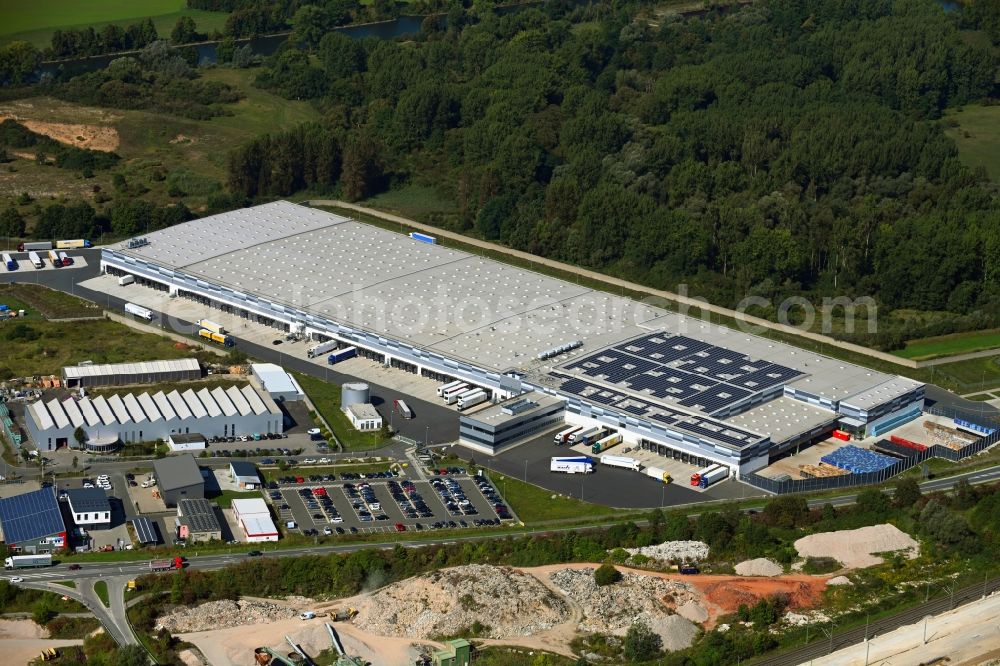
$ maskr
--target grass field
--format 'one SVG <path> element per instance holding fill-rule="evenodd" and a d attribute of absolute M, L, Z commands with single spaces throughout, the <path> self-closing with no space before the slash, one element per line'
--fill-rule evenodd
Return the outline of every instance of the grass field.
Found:
<path fill-rule="evenodd" d="M 432 187 L 414 184 L 410 184 L 402 188 L 382 193 L 364 201 L 363 205 L 415 219 L 425 219 L 437 213 L 452 214 L 458 212 L 455 203 Z"/>
<path fill-rule="evenodd" d="M 4 334 L 10 322 L 0 325 L 0 375 L 9 370 L 15 377 L 58 374 L 63 366 L 75 365 L 84 360 L 91 360 L 97 363 L 111 363 L 165 359 L 186 358 L 192 355 L 190 350 L 176 348 L 172 340 L 152 334 L 139 333 L 118 323 L 104 320 L 77 322 L 26 322 L 31 332 L 27 338 L 7 339 Z M 30 339 L 34 334 L 38 334 L 37 339 Z"/>
<path fill-rule="evenodd" d="M 1000 182 L 1000 106 L 975 106 L 969 105 L 958 111 L 949 111 L 946 115 L 946 120 L 958 122 L 958 127 L 946 129 L 946 134 L 954 140 L 959 152 L 960 159 L 967 165 L 973 167 L 984 167 L 992 180 Z"/>
<path fill-rule="evenodd" d="M 225 490 L 219 495 L 207 498 L 218 504 L 221 509 L 230 508 L 231 504 L 234 499 L 241 499 L 260 498 L 260 493 L 256 491 L 249 491 L 245 492 L 239 491 Z"/>
<path fill-rule="evenodd" d="M 341 390 L 339 386 L 325 382 L 317 378 L 301 374 L 295 372 L 295 377 L 318 411 L 332 428 L 334 433 L 347 451 L 368 450 L 376 448 L 384 442 L 378 433 L 357 431 L 340 409 Z"/>
<path fill-rule="evenodd" d="M 224 12 L 211 12 L 187 9 L 185 0 L 143 0 L 139 2 L 127 0 L 42 0 L 33 4 L 17 0 L 0 0 L 0 14 L 4 19 L 0 26 L 0 43 L 16 40 L 25 40 L 40 48 L 50 45 L 52 31 L 58 29 L 92 27 L 96 30 L 111 22 L 122 26 L 139 21 L 147 17 L 152 19 L 160 37 L 168 37 L 178 18 L 188 16 L 194 18 L 199 32 L 207 33 L 224 27 L 228 14 Z"/>
<path fill-rule="evenodd" d="M 225 175 L 226 155 L 230 150 L 257 135 L 319 118 L 319 112 L 307 102 L 287 100 L 252 87 L 253 71 L 217 68 L 203 71 L 204 80 L 226 82 L 245 93 L 245 99 L 226 107 L 233 115 L 198 121 L 153 112 L 112 110 L 73 104 L 47 97 L 38 97 L 0 103 L 0 110 L 28 120 L 56 123 L 72 123 L 110 127 L 117 131 L 120 143 L 116 151 L 124 160 L 112 170 L 96 172 L 94 178 L 86 179 L 66 170 L 36 164 L 33 160 L 17 159 L 0 170 L 0 207 L 4 207 L 24 191 L 41 202 L 60 198 L 93 200 L 95 184 L 107 193 L 113 191 L 112 174 L 121 173 L 130 184 L 140 184 L 149 190 L 142 197 L 161 205 L 181 201 L 196 211 L 203 207 L 209 194 L 221 188 Z M 171 185 L 177 185 L 183 194 L 172 198 L 168 193 Z M 155 180 L 154 173 L 167 171 L 167 180 Z M 28 208 L 21 207 L 22 214 L 28 214 Z"/>
<path fill-rule="evenodd" d="M 994 388 L 1000 386 L 1000 366 L 997 362 L 997 357 L 984 357 L 940 365 L 931 367 L 928 381 L 947 386 L 943 379 L 952 379 L 960 394 L 977 390 Z"/>
<path fill-rule="evenodd" d="M 0 303 L 4 303 L 13 308 L 15 302 L 26 304 L 29 312 L 33 311 L 48 319 L 57 319 L 100 316 L 102 311 L 100 307 L 88 301 L 39 285 L 20 283 L 12 283 L 0 286 Z"/>
<path fill-rule="evenodd" d="M 101 601 L 106 607 L 110 607 L 108 588 L 106 581 L 100 580 L 94 583 L 94 589 L 95 593 Z"/>
<path fill-rule="evenodd" d="M 929 359 L 991 349 L 1000 347 L 1000 329 L 961 333 L 909 341 L 904 349 L 894 352 L 895 355 L 911 359 Z"/>
<path fill-rule="evenodd" d="M 542 522 L 575 519 L 597 518 L 626 513 L 618 509 L 585 502 L 576 499 L 559 496 L 554 499 L 551 491 L 523 482 L 511 477 L 491 472 L 489 476 L 496 487 L 520 520 L 528 525 Z"/>

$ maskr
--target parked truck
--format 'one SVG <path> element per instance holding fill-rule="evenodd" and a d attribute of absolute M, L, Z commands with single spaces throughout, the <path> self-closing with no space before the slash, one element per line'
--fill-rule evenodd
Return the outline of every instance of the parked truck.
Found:
<path fill-rule="evenodd" d="M 134 316 L 151 322 L 153 318 L 153 314 L 151 310 L 135 304 L 126 302 L 124 308 L 125 312 Z"/>
<path fill-rule="evenodd" d="M 203 328 L 199 330 L 199 336 L 217 344 L 220 344 L 226 347 L 231 347 L 235 346 L 235 341 L 231 336 L 214 332 Z"/>
<path fill-rule="evenodd" d="M 628 469 L 639 472 L 641 468 L 640 461 L 630 457 L 607 455 L 601 455 L 600 460 L 601 464 L 613 467 Z"/>
<path fill-rule="evenodd" d="M 134 284 L 135 280 L 133 275 L 126 275 L 119 277 L 118 282 L 119 286 L 125 286 L 129 285 Z"/>
<path fill-rule="evenodd" d="M 702 488 L 706 488 L 729 477 L 729 469 L 719 464 L 717 467 L 700 477 L 699 486 Z"/>
<path fill-rule="evenodd" d="M 354 357 L 357 355 L 357 348 L 353 346 L 350 346 L 343 349 L 338 350 L 328 356 L 328 364 L 335 364 Z"/>
<path fill-rule="evenodd" d="M 32 265 L 37 269 L 41 269 L 44 267 L 44 263 L 40 256 L 34 251 L 29 251 L 29 260 Z"/>
<path fill-rule="evenodd" d="M 460 395 L 476 389 L 465 382 L 460 382 L 460 383 L 443 392 L 442 397 L 445 403 L 449 405 L 455 403 Z"/>
<path fill-rule="evenodd" d="M 577 457 L 553 457 L 550 461 L 550 472 L 556 472 L 569 474 L 582 473 L 592 473 L 594 469 L 593 459 L 585 456 L 579 456 Z"/>
<path fill-rule="evenodd" d="M 400 399 L 395 399 L 394 404 L 395 410 L 405 419 L 409 419 L 413 418 L 413 413 L 410 407 L 406 404 L 404 400 Z"/>
<path fill-rule="evenodd" d="M 74 239 L 72 240 L 57 240 L 54 245 L 56 249 L 70 249 L 91 248 L 92 244 L 89 240 L 83 239 Z"/>
<path fill-rule="evenodd" d="M 594 443 L 592 447 L 592 452 L 596 454 L 600 453 L 617 445 L 622 442 L 622 437 L 619 433 L 614 433 L 603 438 Z"/>
<path fill-rule="evenodd" d="M 211 332 L 219 334 L 225 334 L 226 332 L 225 328 L 219 324 L 206 319 L 201 319 L 196 323 L 200 328 L 205 329 Z"/>
<path fill-rule="evenodd" d="M 49 250 L 47 254 L 50 261 L 54 267 L 58 268 L 62 267 L 63 263 L 56 250 Z"/>
<path fill-rule="evenodd" d="M 310 359 L 332 350 L 336 349 L 338 345 L 338 341 L 334 340 L 330 340 L 318 344 L 308 349 L 307 354 Z"/>
<path fill-rule="evenodd" d="M 700 486 L 701 477 L 708 474 L 715 468 L 720 467 L 716 462 L 704 468 L 699 470 L 691 475 L 690 482 L 690 486 Z"/>
<path fill-rule="evenodd" d="M 62 262 L 63 266 L 68 266 L 73 265 L 74 261 L 65 251 L 61 251 L 57 253 L 59 257 Z"/>
<path fill-rule="evenodd" d="M 582 427 L 577 426 L 573 426 L 560 431 L 554 436 L 554 443 L 557 445 L 562 445 L 567 443 L 573 434 L 583 429 Z"/>
<path fill-rule="evenodd" d="M 417 232 L 412 232 L 408 235 L 411 239 L 430 244 L 436 244 L 436 239 L 435 237 Z"/>
<path fill-rule="evenodd" d="M 153 560 L 149 562 L 149 569 L 153 572 L 159 572 L 184 569 L 185 559 L 179 556 L 172 559 Z"/>
<path fill-rule="evenodd" d="M 18 252 L 41 251 L 46 251 L 52 249 L 53 245 L 51 242 L 29 242 L 27 243 L 20 243 L 17 247 Z"/>
<path fill-rule="evenodd" d="M 588 428 L 582 429 L 570 435 L 568 441 L 571 444 L 585 444 L 596 438 L 605 431 L 600 427 L 592 427 Z"/>
<path fill-rule="evenodd" d="M 464 394 L 458 397 L 457 404 L 457 409 L 461 411 L 473 406 L 480 404 L 488 400 L 488 395 L 484 390 L 480 389 L 474 392 Z"/>
<path fill-rule="evenodd" d="M 12 271 L 17 269 L 17 263 L 10 254 L 4 253 L 2 256 L 2 260 L 8 271 Z"/>
<path fill-rule="evenodd" d="M 443 397 L 445 392 L 465 384 L 460 380 L 457 380 L 437 386 L 437 393 L 438 397 Z"/>
<path fill-rule="evenodd" d="M 672 476 L 664 469 L 657 467 L 647 467 L 642 470 L 644 474 L 665 484 L 668 484 L 672 482 Z"/>
<path fill-rule="evenodd" d="M 5 558 L 5 570 L 30 568 L 47 567 L 52 565 L 52 558 L 51 554 L 38 554 L 34 555 L 17 555 Z"/>

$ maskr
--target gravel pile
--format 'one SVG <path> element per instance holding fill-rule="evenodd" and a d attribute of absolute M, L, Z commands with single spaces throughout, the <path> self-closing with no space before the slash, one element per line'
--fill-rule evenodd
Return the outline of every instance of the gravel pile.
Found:
<path fill-rule="evenodd" d="M 736 574 L 743 576 L 759 576 L 768 577 L 777 576 L 784 573 L 783 568 L 777 563 L 767 558 L 758 558 L 739 563 L 735 567 Z"/>
<path fill-rule="evenodd" d="M 882 558 L 873 554 L 905 550 L 910 558 L 916 557 L 920 544 L 907 534 L 890 524 L 882 524 L 858 529 L 821 533 L 807 536 L 795 541 L 794 546 L 801 557 L 832 557 L 848 568 L 863 568 L 883 563 Z"/>
<path fill-rule="evenodd" d="M 472 565 L 438 571 L 396 583 L 380 590 L 361 603 L 355 624 L 364 630 L 375 634 L 420 639 L 443 635 L 454 635 L 477 622 L 486 627 L 483 637 L 502 639 L 528 636 L 550 628 L 569 619 L 570 613 L 567 604 L 534 577 L 508 568 L 483 565 Z"/>
<path fill-rule="evenodd" d="M 625 549 L 630 555 L 641 554 L 652 559 L 667 562 L 674 560 L 695 561 L 707 558 L 709 551 L 707 544 L 699 541 L 669 541 L 657 545 Z"/>
<path fill-rule="evenodd" d="M 851 580 L 845 576 L 837 576 L 832 578 L 827 581 L 827 585 L 832 586 L 849 585 L 853 584 Z"/>
<path fill-rule="evenodd" d="M 673 614 L 674 607 L 696 605 L 698 597 L 694 589 L 687 583 L 625 572 L 620 582 L 599 588 L 594 581 L 594 569 L 565 569 L 552 572 L 549 579 L 563 592 L 582 607 L 583 615 L 579 628 L 585 631 L 623 635 L 636 620 L 642 620 L 661 636 L 668 649 L 681 649 L 690 645 L 699 628 L 683 616 Z"/>
<path fill-rule="evenodd" d="M 295 609 L 273 603 L 256 600 L 219 600 L 205 603 L 192 608 L 179 608 L 159 618 L 156 629 L 164 628 L 173 634 L 200 631 L 271 622 L 295 617 L 298 613 Z"/>

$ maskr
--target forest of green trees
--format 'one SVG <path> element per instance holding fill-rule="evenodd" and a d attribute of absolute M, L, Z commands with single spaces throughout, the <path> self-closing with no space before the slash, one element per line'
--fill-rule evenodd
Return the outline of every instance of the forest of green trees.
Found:
<path fill-rule="evenodd" d="M 749 6 L 715 9 L 698 16 L 654 15 L 645 1 L 584 4 L 561 0 L 499 14 L 491 2 L 466 7 L 429 1 L 416 7 L 443 11 L 424 20 L 422 34 L 406 40 L 353 39 L 330 29 L 369 10 L 350 0 L 256 2 L 249 0 L 189 0 L 192 8 L 230 11 L 230 18 L 259 26 L 226 31 L 234 36 L 269 31 L 268 20 L 292 30 L 288 42 L 256 72 L 256 86 L 292 100 L 311 100 L 322 118 L 300 127 L 283 126 L 234 148 L 227 161 L 231 206 L 309 191 L 357 200 L 410 185 L 433 189 L 445 204 L 427 222 L 665 289 L 686 283 L 690 292 L 731 307 L 750 294 L 777 303 L 786 296 L 873 296 L 883 308 L 954 313 L 909 337 L 1000 325 L 1000 213 L 995 186 L 983 172 L 964 167 L 946 130 L 945 110 L 995 100 L 1000 2 L 983 2 L 948 14 L 933 0 L 761 0 Z M 190 51 L 158 41 L 102 70 L 45 85 L 47 93 L 68 101 L 127 109 L 152 109 L 202 120 L 225 112 L 242 95 L 236 88 L 198 79 Z M 39 57 L 16 42 L 0 50 L 0 69 L 16 84 Z M 856 340 L 890 349 L 907 336 L 885 329 L 874 336 L 860 330 Z M 252 60 L 230 37 L 219 47 L 222 60 L 245 68 Z M 196 26 L 177 24 L 176 41 L 192 40 Z M 766 306 L 753 313 L 774 317 Z"/>
<path fill-rule="evenodd" d="M 730 306 L 748 293 L 775 298 L 790 295 L 873 295 L 886 307 L 982 314 L 994 322 L 1000 301 L 1000 215 L 993 187 L 984 174 L 962 166 L 941 122 L 943 110 L 982 100 L 994 93 L 995 52 L 964 39 L 956 22 L 933 1 L 765 0 L 748 7 L 686 19 L 666 17 L 658 27 L 634 18 L 634 10 L 556 2 L 506 15 L 459 10 L 438 23 L 425 22 L 425 32 L 417 42 L 353 41 L 340 34 L 298 29 L 305 52 L 290 45 L 267 61 L 256 84 L 288 98 L 313 98 L 325 113 L 325 125 L 282 131 L 234 151 L 229 166 L 230 187 L 244 196 L 274 197 L 326 183 L 339 169 L 328 161 L 316 169 L 316 155 L 341 155 L 339 193 L 354 199 L 411 182 L 438 187 L 459 212 L 433 220 L 440 225 L 664 288 L 687 282 L 693 291 Z M 322 152 L 301 150 L 302 141 L 324 146 Z"/>

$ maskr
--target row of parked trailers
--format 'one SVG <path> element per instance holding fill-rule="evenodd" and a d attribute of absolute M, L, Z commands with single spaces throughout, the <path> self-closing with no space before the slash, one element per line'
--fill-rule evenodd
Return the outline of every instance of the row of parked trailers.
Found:
<path fill-rule="evenodd" d="M 459 380 L 438 386 L 437 392 L 438 396 L 442 398 L 446 405 L 450 405 L 454 404 L 460 412 L 468 408 L 485 402 L 489 400 L 490 396 L 487 390 Z"/>
<path fill-rule="evenodd" d="M 54 267 L 58 268 L 72 265 L 75 261 L 63 251 L 49 250 L 47 256 Z M 18 269 L 19 265 L 16 259 L 9 253 L 2 253 L 2 261 L 8 271 L 13 271 Z M 40 269 L 44 267 L 44 262 L 41 256 L 35 251 L 28 252 L 28 260 L 36 269 Z"/>

